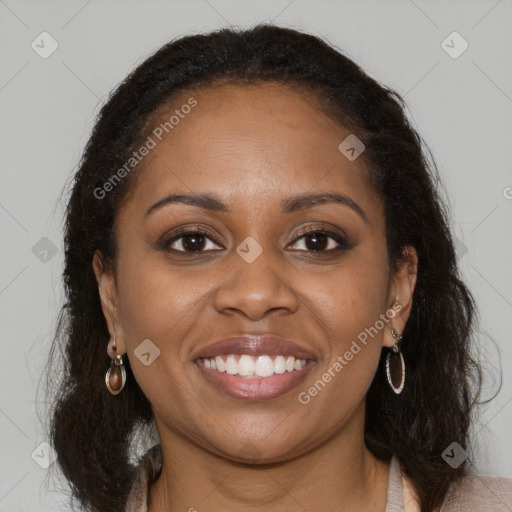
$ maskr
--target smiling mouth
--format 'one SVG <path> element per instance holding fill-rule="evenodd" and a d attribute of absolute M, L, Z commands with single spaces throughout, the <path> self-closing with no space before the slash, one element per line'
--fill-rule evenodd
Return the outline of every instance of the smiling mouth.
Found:
<path fill-rule="evenodd" d="M 300 370 L 306 366 L 308 360 L 304 359 L 300 359 L 290 356 L 277 355 L 273 356 L 268 355 L 254 356 L 246 354 L 241 355 L 237 354 L 229 354 L 225 355 L 218 355 L 214 357 L 204 358 L 200 359 L 201 363 L 207 368 L 220 373 L 226 373 L 230 375 L 236 375 L 246 378 L 263 378 Z"/>
<path fill-rule="evenodd" d="M 278 397 L 289 392 L 304 380 L 306 376 L 316 363 L 315 353 L 302 342 L 298 343 L 274 334 L 256 335 L 244 333 L 220 340 L 198 349 L 191 358 L 203 378 L 217 390 L 234 398 L 246 400 L 264 400 Z"/>
<path fill-rule="evenodd" d="M 278 397 L 290 391 L 299 384 L 316 362 L 310 359 L 299 359 L 292 356 L 275 355 L 277 356 L 263 355 L 256 356 L 245 354 L 224 354 L 213 357 L 198 358 L 195 363 L 208 382 L 228 395 L 235 398 L 246 400 L 264 400 Z"/>

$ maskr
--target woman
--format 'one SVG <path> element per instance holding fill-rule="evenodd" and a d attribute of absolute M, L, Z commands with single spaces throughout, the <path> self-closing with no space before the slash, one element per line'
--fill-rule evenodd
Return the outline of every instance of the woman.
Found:
<path fill-rule="evenodd" d="M 82 507 L 92 511 L 261 510 L 359 511 L 510 510 L 512 481 L 502 478 L 468 476 L 469 428 L 480 385 L 480 370 L 469 355 L 475 303 L 460 278 L 446 213 L 435 186 L 435 165 L 429 165 L 420 137 L 408 124 L 400 97 L 372 80 L 356 64 L 318 38 L 289 29 L 262 25 L 246 31 L 227 30 L 182 38 L 163 47 L 131 73 L 103 107 L 77 173 L 67 211 L 65 277 L 67 297 L 57 332 L 66 345 L 67 368 L 51 423 L 51 438 L 61 467 Z M 159 441 L 136 466 L 130 463 L 134 431 L 155 424 Z"/>

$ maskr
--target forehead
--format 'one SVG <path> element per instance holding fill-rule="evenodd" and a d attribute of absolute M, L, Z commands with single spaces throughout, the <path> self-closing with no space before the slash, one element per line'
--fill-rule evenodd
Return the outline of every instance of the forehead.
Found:
<path fill-rule="evenodd" d="M 362 157 L 350 162 L 337 147 L 351 132 L 334 121 L 325 112 L 325 107 L 313 94 L 280 84 L 267 83 L 259 85 L 222 85 L 182 93 L 157 111 L 151 118 L 146 135 L 152 138 L 154 146 L 138 166 L 136 183 L 129 199 L 142 207 L 177 189 L 183 192 L 212 192 L 231 203 L 255 200 L 260 207 L 262 194 L 271 202 L 273 198 L 279 199 L 290 194 L 318 190 L 335 190 L 358 197 L 359 202 L 370 203 L 375 201 L 375 193 L 368 184 L 366 167 Z"/>

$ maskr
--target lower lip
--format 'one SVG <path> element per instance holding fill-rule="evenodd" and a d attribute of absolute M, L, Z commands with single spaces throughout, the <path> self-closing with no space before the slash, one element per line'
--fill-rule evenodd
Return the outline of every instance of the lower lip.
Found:
<path fill-rule="evenodd" d="M 314 360 L 309 360 L 305 366 L 299 370 L 277 374 L 268 377 L 256 378 L 245 378 L 238 375 L 233 375 L 208 368 L 199 360 L 195 362 L 202 374 L 207 380 L 232 397 L 244 400 L 262 400 L 275 398 L 284 394 L 291 390 L 300 384 L 314 364 Z"/>

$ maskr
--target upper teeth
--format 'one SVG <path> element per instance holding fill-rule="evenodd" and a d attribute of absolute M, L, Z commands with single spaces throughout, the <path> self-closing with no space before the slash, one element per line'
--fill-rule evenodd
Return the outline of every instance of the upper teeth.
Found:
<path fill-rule="evenodd" d="M 268 355 L 255 356 L 230 354 L 223 356 L 219 355 L 214 357 L 202 359 L 203 364 L 208 368 L 233 375 L 237 374 L 244 377 L 267 377 L 275 374 L 280 374 L 300 369 L 307 365 L 307 361 L 303 359 L 296 359 L 292 356 L 287 357 L 280 355 L 276 356 L 274 360 Z"/>

